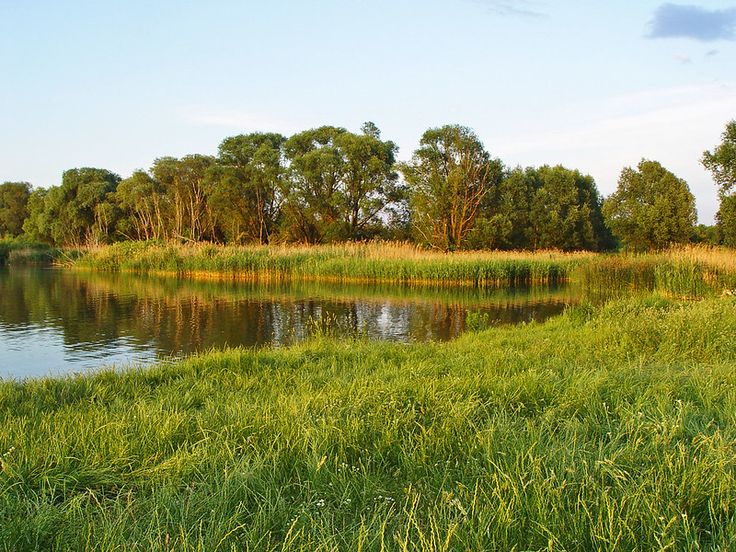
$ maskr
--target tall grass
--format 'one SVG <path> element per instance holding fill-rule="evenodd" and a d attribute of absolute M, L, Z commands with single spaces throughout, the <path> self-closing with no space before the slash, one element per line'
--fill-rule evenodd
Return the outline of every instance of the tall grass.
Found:
<path fill-rule="evenodd" d="M 592 298 L 626 297 L 635 294 L 647 294 L 654 291 L 679 298 L 692 299 L 731 293 L 736 289 L 736 253 L 733 249 L 698 246 L 676 248 L 663 252 L 640 255 L 603 255 L 579 264 L 573 276 L 580 284 L 580 288 L 585 295 Z"/>
<path fill-rule="evenodd" d="M 44 244 L 28 241 L 21 238 L 4 238 L 0 240 L 0 266 L 7 265 L 48 265 L 52 264 L 61 252 Z"/>
<path fill-rule="evenodd" d="M 592 254 L 583 253 L 539 252 L 535 253 L 513 252 L 478 252 L 446 254 L 422 250 L 412 245 L 386 242 L 367 244 L 348 244 L 324 246 L 296 246 L 240 247 L 197 244 L 187 246 L 155 243 L 129 242 L 90 250 L 76 265 L 101 270 L 125 270 L 139 272 L 166 272 L 184 275 L 273 278 L 312 278 L 344 282 L 371 281 L 398 283 L 424 283 L 483 286 L 527 285 L 534 283 L 555 283 L 565 279 L 572 268 Z"/>
<path fill-rule="evenodd" d="M 668 251 L 640 255 L 628 254 L 608 255 L 582 252 L 568 253 L 553 251 L 523 252 L 465 252 L 448 254 L 423 250 L 409 244 L 385 242 L 320 246 L 262 246 L 240 247 L 205 244 L 182 245 L 151 242 L 126 242 L 90 249 L 73 263 L 76 267 L 107 271 L 128 271 L 142 273 L 166 273 L 204 279 L 257 279 L 261 280 L 304 279 L 342 282 L 381 282 L 390 284 L 489 287 L 544 285 L 573 281 L 580 283 L 584 292 L 594 298 L 619 296 L 656 291 L 684 298 L 696 298 L 736 290 L 736 251 L 731 249 L 697 246 L 674 248 Z"/>
<path fill-rule="evenodd" d="M 471 334 L 449 344 L 405 345 L 324 339 L 281 350 L 215 352 L 147 370 L 103 371 L 89 376 L 0 383 L 0 548 L 7 550 L 605 550 L 729 550 L 736 537 L 736 301 L 730 298 L 684 303 L 654 297 L 612 302 L 599 309 L 579 307 L 550 322 Z"/>

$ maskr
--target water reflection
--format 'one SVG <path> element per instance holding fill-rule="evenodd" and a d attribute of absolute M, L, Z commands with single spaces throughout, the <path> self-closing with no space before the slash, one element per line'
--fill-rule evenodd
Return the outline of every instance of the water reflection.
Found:
<path fill-rule="evenodd" d="M 340 285 L 310 282 L 282 283 L 203 282 L 121 274 L 89 273 L 47 269 L 0 270 L 0 378 L 15 378 L 86 370 L 102 365 L 152 361 L 163 357 L 228 346 L 252 346 L 291 344 L 325 328 L 338 335 L 361 335 L 368 338 L 407 341 L 448 340 L 464 332 L 468 312 L 476 312 L 492 324 L 508 324 L 545 319 L 561 312 L 573 299 L 568 288 L 481 290 L 469 288 L 435 289 L 372 285 Z"/>

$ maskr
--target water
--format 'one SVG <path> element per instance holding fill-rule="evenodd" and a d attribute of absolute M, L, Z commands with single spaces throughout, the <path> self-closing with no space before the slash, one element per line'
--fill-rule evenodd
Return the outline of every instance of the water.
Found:
<path fill-rule="evenodd" d="M 341 285 L 309 282 L 279 283 L 206 282 L 124 274 L 87 273 L 52 269 L 0 269 L 0 379 L 14 379 L 88 371 L 103 366 L 151 363 L 163 358 L 180 357 L 194 352 L 232 346 L 284 345 L 305 339 L 317 331 L 341 335 L 357 335 L 372 339 L 406 342 L 453 339 L 470 326 L 510 324 L 544 320 L 559 313 L 575 298 L 566 287 L 549 288 L 480 290 L 470 288 L 434 289 L 379 285 Z"/>

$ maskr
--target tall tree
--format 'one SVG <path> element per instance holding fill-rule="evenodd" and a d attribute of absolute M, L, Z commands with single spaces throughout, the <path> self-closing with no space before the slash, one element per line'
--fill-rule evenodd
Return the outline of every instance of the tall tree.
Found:
<path fill-rule="evenodd" d="M 0 185 L 0 236 L 7 236 L 14 237 L 20 235 L 23 231 L 23 224 L 28 215 L 28 202 L 31 192 L 31 185 L 25 182 L 6 182 Z"/>
<path fill-rule="evenodd" d="M 418 239 L 426 244 L 446 250 L 459 249 L 466 245 L 466 240 L 475 223 L 486 197 L 499 183 L 503 169 L 501 162 L 491 158 L 476 135 L 469 128 L 457 125 L 448 125 L 427 130 L 422 136 L 419 148 L 414 152 L 412 160 L 401 167 L 409 189 L 412 224 Z"/>
<path fill-rule="evenodd" d="M 619 179 L 617 191 L 604 201 L 603 212 L 609 226 L 626 248 L 637 250 L 661 249 L 673 244 L 688 242 L 693 233 L 696 220 L 695 201 L 686 182 L 673 174 L 656 161 L 642 160 L 635 169 L 628 167 L 623 169 Z"/>
<path fill-rule="evenodd" d="M 78 245 L 103 241 L 109 241 L 117 216 L 113 200 L 113 194 L 120 180 L 119 176 L 105 169 L 93 168 L 69 169 L 63 173 L 61 186 L 50 187 L 47 191 L 34 190 L 29 199 L 29 217 L 23 227 L 30 236 L 56 245 Z"/>
<path fill-rule="evenodd" d="M 558 165 L 554 167 L 544 166 L 534 171 L 537 180 L 536 191 L 532 204 L 530 216 L 531 230 L 531 244 L 532 249 L 549 248 L 568 250 L 598 250 L 606 246 L 606 230 L 601 211 L 601 200 L 593 178 Z"/>
<path fill-rule="evenodd" d="M 166 191 L 162 184 L 145 171 L 136 171 L 130 176 L 119 183 L 115 195 L 115 200 L 122 211 L 123 217 L 118 226 L 118 232 L 130 239 L 161 239 L 166 237 L 166 224 L 167 202 Z"/>
<path fill-rule="evenodd" d="M 208 201 L 223 233 L 229 241 L 268 243 L 278 225 L 284 200 L 287 194 L 287 181 L 282 149 L 286 137 L 272 133 L 253 133 L 226 138 L 219 146 L 218 163 L 211 168 L 208 175 Z"/>
<path fill-rule="evenodd" d="M 504 174 L 498 186 L 487 195 L 475 225 L 468 238 L 468 246 L 474 249 L 529 249 L 532 243 L 531 210 L 535 194 L 539 184 L 536 172 L 533 168 L 523 169 L 518 167 Z"/>
<path fill-rule="evenodd" d="M 362 134 L 349 133 L 345 128 L 325 126 L 293 135 L 285 144 L 286 156 L 290 163 L 291 175 L 290 192 L 287 205 L 288 231 L 292 238 L 304 241 L 315 242 L 365 238 L 370 235 L 375 226 L 380 226 L 380 213 L 396 198 L 398 178 L 394 170 L 396 147 L 393 142 L 381 140 L 379 130 L 371 123 L 367 123 Z"/>
<path fill-rule="evenodd" d="M 701 162 L 712 174 L 717 185 L 720 202 L 719 210 L 716 217 L 718 230 L 722 242 L 728 245 L 736 246 L 736 120 L 731 120 L 722 135 L 722 142 L 711 151 L 704 152 Z"/>
<path fill-rule="evenodd" d="M 169 238 L 196 241 L 215 238 L 215 222 L 207 201 L 207 190 L 206 177 L 210 168 L 215 164 L 215 160 L 212 156 L 196 155 L 189 155 L 180 159 L 166 157 L 155 160 L 151 172 L 153 176 L 166 191 L 167 200 L 170 204 L 170 215 L 167 227 L 167 234 Z"/>
<path fill-rule="evenodd" d="M 23 232 L 31 239 L 49 244 L 53 244 L 53 240 L 51 236 L 51 218 L 50 214 L 46 209 L 46 205 L 45 200 L 49 190 L 42 188 L 37 188 L 31 192 L 27 203 L 28 215 L 23 224 Z"/>

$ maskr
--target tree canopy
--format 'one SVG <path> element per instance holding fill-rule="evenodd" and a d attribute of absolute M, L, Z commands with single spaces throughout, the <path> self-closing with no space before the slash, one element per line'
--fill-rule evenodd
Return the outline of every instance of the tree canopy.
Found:
<path fill-rule="evenodd" d="M 0 236 L 22 236 L 60 246 L 130 240 L 210 241 L 224 243 L 329 243 L 349 240 L 388 239 L 409 240 L 446 251 L 469 249 L 533 249 L 590 250 L 613 249 L 618 243 L 635 250 L 662 248 L 674 243 L 716 240 L 736 246 L 736 121 L 729 122 L 719 145 L 703 154 L 702 162 L 714 175 L 721 201 L 716 228 L 697 226 L 693 197 L 686 183 L 655 161 L 642 160 L 636 168 L 623 169 L 616 192 L 603 202 L 593 177 L 562 165 L 508 168 L 490 153 L 470 127 L 446 125 L 425 130 L 409 162 L 397 163 L 398 148 L 393 141 L 383 139 L 377 125 L 367 121 L 357 133 L 339 126 L 319 126 L 287 137 L 277 133 L 255 132 L 227 137 L 221 142 L 216 155 L 164 156 L 124 179 L 103 168 L 74 168 L 63 173 L 60 185 L 33 190 L 29 184 L 8 182 L 0 185 Z"/>
<path fill-rule="evenodd" d="M 464 246 L 487 197 L 500 181 L 504 165 L 498 160 L 492 159 L 477 136 L 467 127 L 456 125 L 448 125 L 427 130 L 423 135 L 411 161 L 403 165 L 401 169 L 408 185 L 413 229 L 418 240 L 428 245 L 446 250 L 460 249 Z"/>
<path fill-rule="evenodd" d="M 635 250 L 660 249 L 676 244 L 687 243 L 693 234 L 696 221 L 695 200 L 686 182 L 669 171 L 656 161 L 642 160 L 635 169 L 628 167 L 623 169 L 618 182 L 618 187 L 615 193 L 604 201 L 603 212 L 609 226 L 626 248 Z"/>
<path fill-rule="evenodd" d="M 720 241 L 728 245 L 736 246 L 736 120 L 731 120 L 722 135 L 722 143 L 710 151 L 705 151 L 701 160 L 704 167 L 710 171 L 718 187 L 720 204 L 716 219 Z"/>
<path fill-rule="evenodd" d="M 15 237 L 23 233 L 23 224 L 28 215 L 28 202 L 31 192 L 31 187 L 29 183 L 23 182 L 6 182 L 0 185 L 0 237 L 4 236 Z"/>

